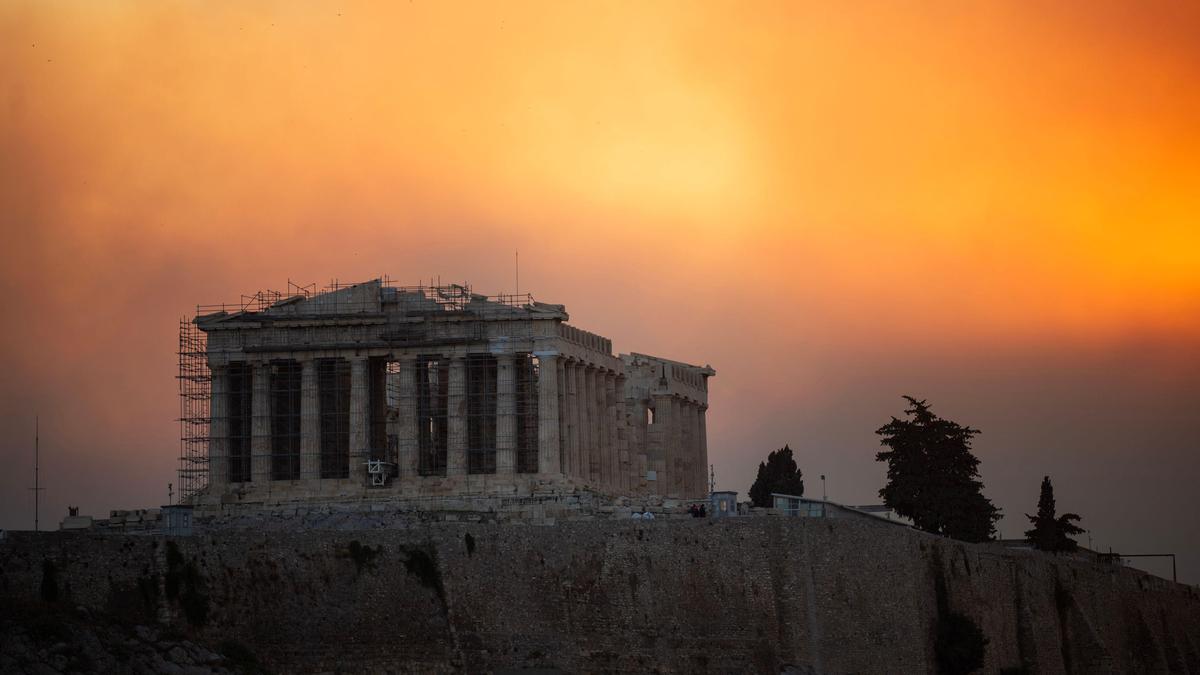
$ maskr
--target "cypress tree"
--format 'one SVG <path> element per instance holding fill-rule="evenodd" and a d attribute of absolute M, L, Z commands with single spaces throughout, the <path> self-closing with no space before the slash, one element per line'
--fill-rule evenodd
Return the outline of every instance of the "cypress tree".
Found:
<path fill-rule="evenodd" d="M 1085 532 L 1072 521 L 1080 521 L 1082 517 L 1073 513 L 1067 513 L 1056 517 L 1056 502 L 1050 477 L 1046 476 L 1042 480 L 1037 516 L 1026 515 L 1034 528 L 1025 532 L 1027 541 L 1039 550 L 1055 552 L 1069 552 L 1077 549 L 1077 543 L 1071 536 Z"/>
<path fill-rule="evenodd" d="M 757 507 L 772 507 L 772 493 L 802 496 L 804 489 L 802 474 L 795 461 L 790 447 L 785 444 L 784 448 L 769 453 L 766 463 L 760 462 L 756 479 L 749 492 L 752 503 Z"/>

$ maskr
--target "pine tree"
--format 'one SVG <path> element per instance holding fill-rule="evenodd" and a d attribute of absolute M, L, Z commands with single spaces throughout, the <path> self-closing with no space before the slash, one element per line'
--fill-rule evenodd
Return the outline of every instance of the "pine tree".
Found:
<path fill-rule="evenodd" d="M 1045 476 L 1042 481 L 1038 507 L 1038 512 L 1036 516 L 1025 515 L 1035 527 L 1025 533 L 1028 542 L 1039 550 L 1055 552 L 1070 552 L 1077 548 L 1077 543 L 1070 535 L 1082 534 L 1085 530 L 1075 525 L 1073 521 L 1080 521 L 1082 517 L 1073 513 L 1067 513 L 1056 517 L 1056 503 L 1053 492 L 1053 487 L 1049 476 Z"/>
<path fill-rule="evenodd" d="M 785 444 L 784 448 L 769 453 L 767 461 L 759 465 L 756 479 L 749 492 L 753 505 L 759 507 L 772 507 L 772 493 L 802 496 L 804 488 L 801 471 L 796 464 L 790 447 Z"/>
<path fill-rule="evenodd" d="M 926 401 L 904 396 L 911 406 L 905 411 L 910 419 L 901 420 L 896 418 L 876 431 L 888 449 L 877 453 L 876 460 L 888 462 L 887 485 L 879 492 L 885 504 L 902 516 L 909 517 L 919 529 L 977 543 L 993 538 L 1000 511 L 981 492 L 983 486 L 978 473 L 979 460 L 970 452 L 971 440 L 979 431 L 933 415 Z"/>

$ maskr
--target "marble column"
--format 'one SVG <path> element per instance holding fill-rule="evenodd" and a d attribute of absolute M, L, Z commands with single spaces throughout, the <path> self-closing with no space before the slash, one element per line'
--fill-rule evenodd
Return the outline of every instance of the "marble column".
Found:
<path fill-rule="evenodd" d="M 654 395 L 654 432 L 659 450 L 659 454 L 655 462 L 657 473 L 657 478 L 655 492 L 664 496 L 673 495 L 673 481 L 675 477 L 674 463 L 677 453 L 672 440 L 672 431 L 674 423 L 673 397 L 668 394 Z"/>
<path fill-rule="evenodd" d="M 625 377 L 619 374 L 616 378 L 616 429 L 621 475 L 621 488 L 624 495 L 632 495 L 637 484 L 634 479 L 636 469 L 633 465 L 632 459 L 629 422 L 625 394 Z"/>
<path fill-rule="evenodd" d="M 496 474 L 513 474 L 515 470 L 517 429 L 516 424 L 516 382 L 514 368 L 514 354 L 498 354 L 496 358 L 497 362 L 496 436 Z M 551 377 L 556 376 L 556 371 L 552 366 L 550 372 Z"/>
<path fill-rule="evenodd" d="M 683 455 L 684 459 L 684 474 L 683 489 L 686 497 L 691 498 L 699 496 L 699 482 L 697 478 L 698 466 L 696 448 L 695 421 L 695 406 L 690 400 L 685 400 L 681 403 L 683 412 L 681 417 L 682 425 L 682 437 L 684 449 Z"/>
<path fill-rule="evenodd" d="M 583 427 L 585 476 L 590 485 L 594 487 L 600 482 L 600 469 L 595 430 L 596 401 L 595 370 L 590 366 L 584 366 L 583 371 L 583 395 L 582 399 Z"/>
<path fill-rule="evenodd" d="M 568 420 L 567 409 L 567 388 L 565 370 L 565 358 L 560 357 L 555 359 L 556 365 L 556 376 L 558 392 L 559 446 L 560 465 L 563 475 L 570 476 L 572 470 L 569 445 Z"/>
<path fill-rule="evenodd" d="M 257 484 L 267 484 L 271 478 L 272 452 L 270 382 L 270 366 L 265 363 L 257 363 L 253 365 L 252 386 L 251 469 L 251 481 Z"/>
<path fill-rule="evenodd" d="M 416 380 L 416 357 L 411 355 L 400 355 L 399 360 L 398 445 L 398 460 L 400 476 L 416 476 L 418 472 L 419 450 L 417 393 Z"/>
<path fill-rule="evenodd" d="M 701 435 L 699 426 L 700 408 L 699 403 L 693 403 L 691 419 L 693 444 L 693 462 L 696 468 L 694 489 L 697 496 L 707 496 L 707 484 L 708 468 L 701 451 Z"/>
<path fill-rule="evenodd" d="M 687 498 L 693 496 L 693 488 L 694 480 L 693 471 L 695 462 L 692 453 L 691 402 L 685 399 L 680 399 L 681 410 L 680 419 L 680 435 L 682 450 L 681 454 L 683 466 L 681 486 L 681 491 Z"/>
<path fill-rule="evenodd" d="M 571 447 L 573 476 L 580 480 L 586 481 L 588 473 L 586 465 L 585 443 L 582 431 L 582 423 L 586 417 L 582 413 L 584 397 L 582 384 L 583 380 L 581 364 L 577 361 L 573 361 L 568 364 L 568 379 L 570 383 L 570 408 L 568 412 L 571 428 Z"/>
<path fill-rule="evenodd" d="M 604 433 L 606 416 L 605 383 L 606 374 L 603 369 L 595 368 L 594 373 L 594 403 L 593 408 L 594 416 L 593 431 L 596 450 L 595 454 L 598 466 L 597 479 L 598 485 L 603 487 L 607 485 L 610 479 L 607 452 L 605 445 Z"/>
<path fill-rule="evenodd" d="M 613 478 L 608 435 L 610 415 L 608 410 L 607 385 L 608 371 L 602 368 L 597 370 L 596 379 L 596 405 L 597 421 L 596 428 L 598 455 L 600 460 L 601 470 L 601 484 L 610 489 Z"/>
<path fill-rule="evenodd" d="M 601 391 L 602 378 L 601 371 L 595 367 L 590 367 L 588 373 L 589 399 L 589 435 L 591 446 L 591 474 L 594 486 L 598 488 L 603 485 L 605 477 L 600 432 L 601 425 L 600 414 L 602 408 Z"/>
<path fill-rule="evenodd" d="M 229 383 L 228 366 L 210 366 L 211 379 L 210 400 L 209 460 L 209 478 L 210 494 L 220 494 L 229 480 L 230 475 L 229 460 L 229 398 L 228 393 Z"/>
<path fill-rule="evenodd" d="M 599 466 L 598 481 L 600 487 L 607 489 L 611 479 L 606 440 L 607 404 L 606 397 L 606 372 L 603 368 L 594 369 L 595 376 L 595 401 L 594 405 L 595 419 L 594 428 L 596 451 Z"/>
<path fill-rule="evenodd" d="M 547 352 L 539 352 L 535 354 L 539 359 L 538 381 L 538 473 L 544 475 L 557 474 L 561 475 L 563 471 L 559 459 L 559 431 L 560 425 L 558 404 L 557 353 Z"/>
<path fill-rule="evenodd" d="M 307 358 L 301 361 L 301 413 L 300 476 L 302 480 L 320 479 L 320 424 L 318 388 L 315 359 Z"/>
<path fill-rule="evenodd" d="M 365 484 L 366 468 L 365 463 L 369 455 L 368 449 L 369 437 L 369 386 L 368 359 L 364 357 L 353 357 L 350 359 L 351 373 L 349 419 L 349 477 L 353 482 Z"/>
<path fill-rule="evenodd" d="M 619 453 L 616 447 L 615 437 L 616 415 L 615 374 L 609 371 L 605 371 L 603 380 L 604 390 L 604 410 L 602 436 L 602 442 L 607 470 L 607 486 L 610 491 L 620 492 L 620 470 Z"/>
<path fill-rule="evenodd" d="M 467 475 L 467 460 L 468 427 L 467 410 L 466 372 L 465 358 L 461 356 L 451 356 L 449 366 L 447 393 L 448 424 L 447 443 L 447 476 Z"/>
<path fill-rule="evenodd" d="M 678 497 L 684 496 L 684 483 L 685 475 L 684 466 L 683 425 L 683 418 L 682 401 L 677 397 L 670 398 L 672 410 L 672 424 L 669 428 L 673 457 L 672 478 L 671 483 L 674 495 Z"/>
<path fill-rule="evenodd" d="M 707 448 L 706 425 L 706 415 L 707 405 L 700 405 L 697 410 L 698 453 L 703 475 L 703 488 L 702 492 L 706 495 L 710 493 L 709 476 L 709 464 Z"/>

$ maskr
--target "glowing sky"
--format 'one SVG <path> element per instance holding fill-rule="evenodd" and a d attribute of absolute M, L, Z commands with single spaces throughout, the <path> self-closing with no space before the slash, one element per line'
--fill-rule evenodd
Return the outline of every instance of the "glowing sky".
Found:
<path fill-rule="evenodd" d="M 977 443 L 987 492 L 1006 513 L 1003 536 L 1018 536 L 1046 472 L 1054 478 L 1060 507 L 1082 513 L 1100 548 L 1177 551 L 1185 580 L 1200 582 L 1200 521 L 1191 498 L 1200 473 L 1200 171 L 1200 6 L 1195 3 L 858 2 L 854 3 L 387 3 L 60 3 L 0 2 L 0 462 L 0 528 L 31 525 L 32 415 L 43 419 L 45 524 L 55 525 L 69 502 L 92 514 L 164 502 L 177 455 L 174 348 L 178 319 L 195 304 L 228 300 L 262 287 L 378 276 L 470 280 L 482 292 L 513 291 L 513 251 L 520 249 L 521 290 L 567 306 L 576 325 L 610 336 L 618 348 L 714 365 L 709 445 L 720 487 L 745 491 L 765 452 L 790 442 L 815 491 L 824 472 L 833 500 L 872 503 L 884 478 L 873 430 L 901 411 L 903 392 L 929 398 L 936 412 L 984 430 Z"/>

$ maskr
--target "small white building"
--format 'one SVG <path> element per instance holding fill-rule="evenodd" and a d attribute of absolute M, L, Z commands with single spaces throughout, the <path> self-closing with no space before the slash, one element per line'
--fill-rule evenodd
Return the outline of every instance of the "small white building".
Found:
<path fill-rule="evenodd" d="M 93 516 L 72 514 L 64 517 L 60 524 L 60 530 L 73 530 L 90 529 L 93 524 Z"/>
<path fill-rule="evenodd" d="M 193 515 L 193 506 L 189 504 L 175 504 L 162 507 L 163 521 L 166 535 L 179 536 L 188 536 L 192 535 Z"/>
<path fill-rule="evenodd" d="M 718 518 L 738 515 L 737 502 L 737 491 L 713 491 L 710 496 L 710 517 Z"/>
<path fill-rule="evenodd" d="M 835 518 L 865 518 L 908 527 L 912 526 L 911 520 L 901 517 L 885 505 L 853 506 L 839 504 L 825 500 L 811 499 L 800 496 L 772 493 L 773 509 L 784 515 L 802 517 Z"/>

